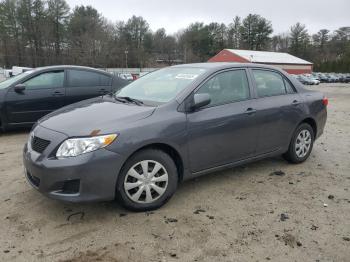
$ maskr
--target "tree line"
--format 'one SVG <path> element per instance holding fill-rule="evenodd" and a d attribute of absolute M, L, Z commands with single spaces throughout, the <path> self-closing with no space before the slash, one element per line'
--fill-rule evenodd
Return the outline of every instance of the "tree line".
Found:
<path fill-rule="evenodd" d="M 72 11 L 65 0 L 0 0 L 0 66 L 9 67 L 14 65 L 35 67 L 58 64 L 76 64 L 103 68 L 112 67 L 154 67 L 179 63 L 186 63 L 206 61 L 224 48 L 260 50 L 287 52 L 314 63 L 315 71 L 334 72 L 350 72 L 350 27 L 342 27 L 332 32 L 326 29 L 322 29 L 315 34 L 310 34 L 305 25 L 298 23 L 292 25 L 286 33 L 274 35 L 271 22 L 257 14 L 250 14 L 244 18 L 237 16 L 232 19 L 232 23 L 228 24 L 214 22 L 207 24 L 196 22 L 172 35 L 166 33 L 164 27 L 152 32 L 147 21 L 142 17 L 133 16 L 126 21 L 111 22 L 105 18 L 92 6 L 77 6 Z"/>

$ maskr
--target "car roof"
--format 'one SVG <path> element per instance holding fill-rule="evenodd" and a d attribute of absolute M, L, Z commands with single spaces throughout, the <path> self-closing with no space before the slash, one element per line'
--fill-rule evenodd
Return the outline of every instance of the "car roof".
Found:
<path fill-rule="evenodd" d="M 204 63 L 196 63 L 184 64 L 172 66 L 172 67 L 177 68 L 182 68 L 180 67 L 187 68 L 185 67 L 201 68 L 215 70 L 217 70 L 229 68 L 233 68 L 238 67 L 236 68 L 249 67 L 257 67 L 261 68 L 272 69 L 280 71 L 280 69 L 276 67 L 263 64 L 253 63 L 245 63 L 227 62 L 208 62 Z"/>
<path fill-rule="evenodd" d="M 93 71 L 97 73 L 102 73 L 112 75 L 108 72 L 103 70 L 90 67 L 81 66 L 71 65 L 56 65 L 54 66 L 49 66 L 34 68 L 33 71 L 41 71 L 56 70 L 71 69 L 84 70 Z"/>

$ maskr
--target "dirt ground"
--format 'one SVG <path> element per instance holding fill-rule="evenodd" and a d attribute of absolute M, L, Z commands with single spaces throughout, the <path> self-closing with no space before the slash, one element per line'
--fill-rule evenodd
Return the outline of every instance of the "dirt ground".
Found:
<path fill-rule="evenodd" d="M 292 165 L 279 158 L 269 159 L 205 176 L 182 184 L 168 204 L 159 210 L 147 213 L 130 213 L 113 202 L 89 204 L 69 204 L 48 199 L 38 193 L 29 186 L 24 178 L 21 156 L 23 147 L 28 135 L 27 131 L 12 132 L 0 135 L 0 261 L 270 261 L 350 261 L 350 84 L 330 84 L 312 88 L 323 91 L 330 98 L 328 121 L 324 135 L 316 142 L 311 156 L 307 162 L 299 165 Z M 282 170 L 286 175 L 271 175 L 272 172 Z"/>

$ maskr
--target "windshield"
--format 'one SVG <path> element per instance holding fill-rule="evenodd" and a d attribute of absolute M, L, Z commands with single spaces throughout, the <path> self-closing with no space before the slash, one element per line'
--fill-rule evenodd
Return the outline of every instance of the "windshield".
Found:
<path fill-rule="evenodd" d="M 148 101 L 152 103 L 160 104 L 165 103 L 175 98 L 177 94 L 185 88 L 199 76 L 205 72 L 206 70 L 202 68 L 180 68 L 171 67 L 163 69 L 148 74 L 137 80 L 131 83 L 117 92 L 115 96 L 122 97 L 128 97 L 142 101 Z"/>
<path fill-rule="evenodd" d="M 0 89 L 4 89 L 8 87 L 17 81 L 23 78 L 32 72 L 34 71 L 27 71 L 25 72 L 20 74 L 16 76 L 10 78 L 1 82 L 0 83 Z"/>

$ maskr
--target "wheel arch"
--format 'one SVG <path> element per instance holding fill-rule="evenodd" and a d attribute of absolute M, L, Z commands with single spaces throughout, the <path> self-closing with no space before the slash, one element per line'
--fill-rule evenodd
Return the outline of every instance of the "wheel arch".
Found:
<path fill-rule="evenodd" d="M 171 157 L 175 163 L 178 173 L 178 180 L 179 182 L 183 181 L 184 171 L 184 163 L 182 158 L 179 152 L 172 146 L 168 144 L 164 143 L 152 143 L 143 146 L 139 148 L 129 155 L 126 159 L 121 169 L 122 170 L 127 161 L 134 155 L 143 150 L 150 149 L 155 149 L 163 151 Z"/>
<path fill-rule="evenodd" d="M 312 118 L 310 117 L 308 117 L 306 118 L 299 123 L 298 126 L 304 123 L 305 123 L 309 124 L 312 128 L 314 133 L 314 138 L 318 137 L 317 136 L 317 125 L 316 121 Z"/>

